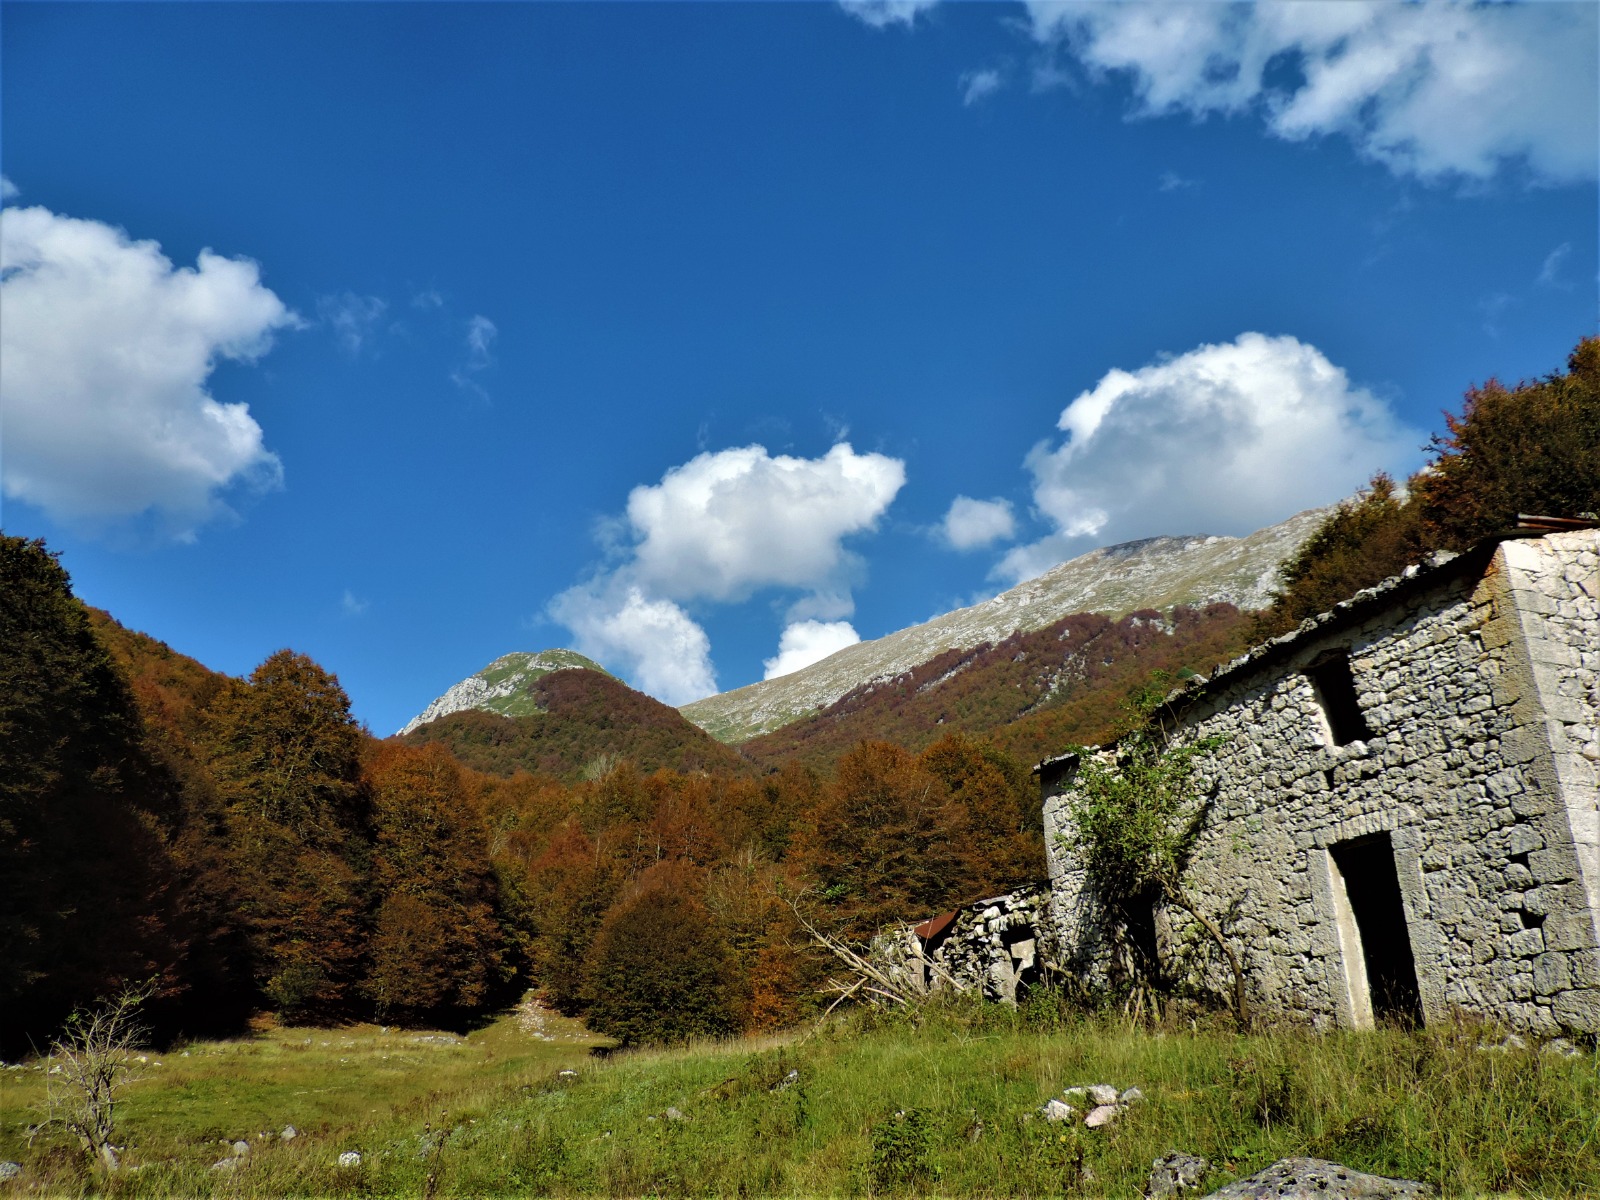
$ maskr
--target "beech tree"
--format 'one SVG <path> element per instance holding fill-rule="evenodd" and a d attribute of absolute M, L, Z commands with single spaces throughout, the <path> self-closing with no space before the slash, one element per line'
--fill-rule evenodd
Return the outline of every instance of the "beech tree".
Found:
<path fill-rule="evenodd" d="M 482 829 L 468 801 L 460 767 L 444 748 L 436 743 L 419 748 L 391 744 L 380 749 L 370 770 L 375 834 L 372 883 L 379 898 L 370 949 L 370 971 L 362 987 L 383 1019 L 416 1020 L 426 1016 L 473 1011 L 487 1004 L 510 975 L 506 949 L 496 917 L 497 891 Z"/>
<path fill-rule="evenodd" d="M 263 996 L 292 1020 L 335 1017 L 350 1011 L 361 974 L 368 933 L 366 876 L 370 863 L 370 804 L 360 771 L 361 735 L 338 680 L 307 657 L 284 649 L 267 658 L 245 683 L 228 688 L 214 701 L 209 716 L 213 769 L 224 803 L 239 906 L 256 982 Z"/>
<path fill-rule="evenodd" d="M 695 894 L 693 874 L 670 863 L 644 874 L 634 888 L 608 912 L 590 950 L 586 966 L 589 1028 L 616 1038 L 623 1045 L 682 1042 L 694 1037 L 728 1036 L 738 1029 L 738 1007 L 731 959 L 710 912 Z"/>

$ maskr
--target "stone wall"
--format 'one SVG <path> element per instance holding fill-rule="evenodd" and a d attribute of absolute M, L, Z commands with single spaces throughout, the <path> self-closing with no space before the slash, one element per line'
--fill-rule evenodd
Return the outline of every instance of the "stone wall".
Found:
<path fill-rule="evenodd" d="M 988 999 L 1013 1003 L 1027 986 L 1040 981 L 1054 969 L 1047 921 L 1043 920 L 1049 901 L 1049 887 L 1038 884 L 979 901 L 914 927 L 881 934 L 874 944 L 874 957 L 894 972 L 912 979 L 913 991 L 937 991 L 945 987 L 980 991 Z"/>
<path fill-rule="evenodd" d="M 1254 1008 L 1323 1025 L 1360 1026 L 1371 1022 L 1374 1002 L 1351 898 L 1378 884 L 1344 878 L 1340 866 L 1377 847 L 1400 895 L 1392 921 L 1404 924 L 1423 1019 L 1437 1021 L 1456 1009 L 1481 1014 L 1533 1032 L 1600 1031 L 1600 966 L 1595 915 L 1600 908 L 1600 821 L 1595 802 L 1600 624 L 1594 531 L 1522 541 L 1408 572 L 1236 661 L 1170 702 L 1182 738 L 1219 735 L 1226 741 L 1200 763 L 1207 816 L 1188 874 L 1190 891 L 1241 953 Z M 1052 882 L 1052 917 L 1065 965 L 1091 983 L 1106 976 L 1108 938 L 1083 874 L 1061 842 L 1073 763 L 1060 759 L 1041 768 Z M 1155 921 L 1161 953 L 1199 987 L 1221 995 L 1230 983 L 1225 964 L 1185 913 L 1160 910 Z M 1336 703 L 1312 681 L 1330 654 L 1345 654 L 1366 735 L 1338 745 Z"/>

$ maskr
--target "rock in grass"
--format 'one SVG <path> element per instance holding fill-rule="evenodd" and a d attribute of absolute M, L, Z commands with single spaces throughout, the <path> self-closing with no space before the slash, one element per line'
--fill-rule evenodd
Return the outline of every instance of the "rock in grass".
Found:
<path fill-rule="evenodd" d="M 246 1156 L 250 1153 L 251 1148 L 248 1142 L 244 1140 L 236 1140 L 230 1144 L 230 1153 L 235 1157 L 242 1157 Z"/>
<path fill-rule="evenodd" d="M 1108 1125 L 1118 1117 L 1123 1110 L 1123 1106 L 1117 1103 L 1097 1105 L 1086 1117 L 1084 1123 L 1087 1128 L 1098 1128 Z"/>
<path fill-rule="evenodd" d="M 360 1166 L 362 1161 L 362 1157 L 360 1153 L 356 1151 L 345 1151 L 339 1155 L 337 1161 L 339 1166 L 343 1168 L 352 1168 Z"/>
<path fill-rule="evenodd" d="M 0 1182 L 6 1182 L 16 1178 L 21 1175 L 23 1169 L 20 1163 L 9 1161 L 0 1161 Z"/>
<path fill-rule="evenodd" d="M 210 1169 L 213 1171 L 230 1172 L 236 1170 L 240 1164 L 241 1160 L 236 1157 L 229 1157 L 220 1160 L 213 1164 Z"/>
<path fill-rule="evenodd" d="M 1211 1193 L 1205 1200 L 1418 1200 L 1435 1195 L 1434 1188 L 1424 1183 L 1366 1174 L 1326 1160 L 1297 1157 L 1280 1160 L 1261 1172 Z"/>
<path fill-rule="evenodd" d="M 1145 1097 L 1143 1093 L 1137 1086 L 1126 1088 L 1120 1095 L 1117 1102 L 1125 1106 L 1144 1101 Z"/>
<path fill-rule="evenodd" d="M 1117 1103 L 1119 1094 L 1118 1089 L 1111 1085 L 1102 1083 L 1091 1086 L 1086 1090 L 1096 1106 L 1109 1106 Z"/>
<path fill-rule="evenodd" d="M 680 1122 L 688 1120 L 688 1117 L 675 1107 L 670 1107 L 665 1110 L 663 1115 L 665 1119 L 670 1122 Z"/>
<path fill-rule="evenodd" d="M 292 1140 L 298 1136 L 298 1130 L 291 1124 L 285 1126 L 279 1135 L 280 1139 L 285 1141 Z"/>
<path fill-rule="evenodd" d="M 1041 1109 L 1041 1113 L 1047 1121 L 1054 1122 L 1068 1121 L 1077 1115 L 1077 1110 L 1070 1105 L 1058 1099 L 1051 1099 L 1045 1103 Z"/>
<path fill-rule="evenodd" d="M 1200 1180 L 1209 1169 L 1210 1163 L 1204 1158 L 1178 1152 L 1172 1152 L 1154 1161 L 1145 1194 L 1153 1200 L 1167 1200 L 1185 1191 L 1198 1189 Z"/>

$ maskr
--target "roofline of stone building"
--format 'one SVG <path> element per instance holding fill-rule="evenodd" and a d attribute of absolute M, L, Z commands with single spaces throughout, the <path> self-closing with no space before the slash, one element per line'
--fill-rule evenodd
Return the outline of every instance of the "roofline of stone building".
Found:
<path fill-rule="evenodd" d="M 1305 619 L 1296 629 L 1255 646 L 1240 656 L 1216 668 L 1210 676 L 1193 675 L 1168 694 L 1153 715 L 1177 717 L 1192 706 L 1246 676 L 1292 656 L 1309 639 L 1346 628 L 1399 601 L 1463 574 L 1483 572 L 1503 542 L 1542 537 L 1550 533 L 1596 527 L 1593 521 L 1581 519 L 1562 522 L 1554 527 L 1531 524 L 1549 518 L 1524 518 L 1524 527 L 1487 536 L 1462 553 L 1438 550 L 1423 560 L 1335 605 L 1332 609 Z M 1071 752 L 1040 761 L 1032 771 L 1041 775 L 1047 768 L 1076 761 L 1078 754 Z M 1106 749 L 1116 745 L 1115 740 L 1096 749 Z"/>

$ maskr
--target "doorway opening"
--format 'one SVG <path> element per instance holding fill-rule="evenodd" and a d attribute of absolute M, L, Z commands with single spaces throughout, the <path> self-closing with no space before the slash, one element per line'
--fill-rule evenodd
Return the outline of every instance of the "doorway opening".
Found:
<path fill-rule="evenodd" d="M 1343 947 L 1353 1013 L 1358 1026 L 1381 1022 L 1419 1028 L 1423 1022 L 1421 1000 L 1390 835 L 1386 832 L 1330 846 L 1340 937 Z"/>

